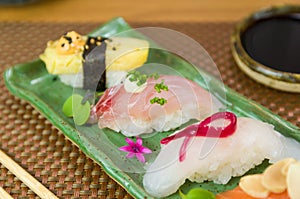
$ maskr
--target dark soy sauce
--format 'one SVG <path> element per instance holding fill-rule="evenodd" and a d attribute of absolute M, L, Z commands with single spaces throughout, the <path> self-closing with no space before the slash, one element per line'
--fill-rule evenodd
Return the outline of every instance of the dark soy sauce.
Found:
<path fill-rule="evenodd" d="M 278 16 L 260 20 L 251 26 L 242 33 L 241 38 L 242 44 L 245 49 L 252 59 L 264 65 L 277 70 L 287 72 L 296 73 L 300 73 L 300 13 L 294 13 L 288 15 Z"/>

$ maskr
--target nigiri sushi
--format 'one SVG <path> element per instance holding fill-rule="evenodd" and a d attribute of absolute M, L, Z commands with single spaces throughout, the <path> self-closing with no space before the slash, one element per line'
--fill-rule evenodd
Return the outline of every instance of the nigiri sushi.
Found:
<path fill-rule="evenodd" d="M 148 55 L 149 43 L 145 40 L 126 37 L 113 37 L 109 38 L 99 37 L 90 37 L 81 35 L 74 31 L 71 31 L 62 36 L 60 39 L 53 41 L 48 41 L 46 50 L 38 57 L 45 63 L 47 71 L 51 74 L 58 75 L 63 83 L 79 88 L 88 87 L 88 86 L 83 85 L 87 83 L 89 78 L 94 78 L 90 74 L 96 75 L 96 79 L 100 75 L 99 80 L 102 75 L 105 75 L 106 81 L 104 87 L 110 87 L 120 83 L 125 77 L 128 71 L 140 67 L 147 59 Z M 103 67 L 102 74 L 99 74 L 88 71 L 90 69 L 89 65 L 84 72 L 84 64 L 87 56 L 96 46 L 101 46 L 105 48 L 104 50 L 100 52 L 99 56 L 103 56 L 103 66 L 99 65 L 94 66 L 96 71 L 98 67 Z"/>
<path fill-rule="evenodd" d="M 125 80 L 124 84 L 115 86 L 107 89 L 96 105 L 92 107 L 91 114 L 92 118 L 96 118 L 98 121 L 99 128 L 109 128 L 128 136 L 135 136 L 155 131 L 158 132 L 167 131 L 178 127 L 189 120 L 194 119 L 200 120 L 217 111 L 222 105 L 207 91 L 194 82 L 183 77 L 167 75 L 163 75 L 157 78 L 150 77 L 139 88 L 138 86 L 134 92 L 130 92 L 134 87 L 129 86 L 132 82 Z M 164 86 L 168 86 L 168 90 L 157 91 L 157 86 Z"/>
<path fill-rule="evenodd" d="M 143 184 L 146 191 L 150 194 L 156 197 L 162 197 L 167 196 L 177 191 L 180 186 L 188 179 L 195 182 L 212 181 L 218 184 L 226 184 L 233 176 L 240 176 L 244 174 L 249 170 L 259 164 L 265 159 L 269 159 L 270 162 L 275 162 L 286 157 L 300 158 L 300 146 L 298 142 L 290 138 L 286 138 L 274 130 L 272 125 L 254 119 L 243 117 L 239 117 L 236 121 L 236 129 L 225 136 L 221 134 L 217 136 L 194 136 L 187 144 L 188 137 L 184 136 L 183 132 L 189 135 L 198 133 L 200 128 L 195 128 L 190 126 L 175 133 L 173 136 L 163 139 L 161 149 L 153 163 L 148 167 L 143 179 Z M 216 121 L 206 125 L 205 127 L 217 125 Z M 229 122 L 224 121 L 220 123 L 226 124 Z"/>

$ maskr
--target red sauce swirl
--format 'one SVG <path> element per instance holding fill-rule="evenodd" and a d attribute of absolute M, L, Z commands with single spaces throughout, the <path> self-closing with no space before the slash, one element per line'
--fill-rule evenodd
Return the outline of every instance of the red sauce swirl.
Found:
<path fill-rule="evenodd" d="M 231 135 L 235 132 L 237 120 L 236 115 L 230 112 L 218 112 L 207 118 L 201 122 L 189 126 L 174 135 L 169 136 L 161 140 L 160 144 L 167 144 L 173 140 L 185 137 L 185 138 L 181 146 L 180 151 L 179 158 L 180 162 L 184 160 L 185 158 L 186 153 L 186 149 L 192 137 L 197 136 L 216 138 L 225 138 Z M 213 126 L 213 122 L 219 120 L 221 119 L 230 121 L 229 122 L 226 126 Z"/>

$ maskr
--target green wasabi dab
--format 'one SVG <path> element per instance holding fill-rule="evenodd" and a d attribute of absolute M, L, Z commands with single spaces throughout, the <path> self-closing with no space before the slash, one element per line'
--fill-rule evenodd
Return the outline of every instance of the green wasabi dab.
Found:
<path fill-rule="evenodd" d="M 181 190 L 179 190 L 179 194 L 182 199 L 216 199 L 216 196 L 211 192 L 205 189 L 201 188 L 194 188 L 190 190 L 187 194 L 183 194 Z"/>

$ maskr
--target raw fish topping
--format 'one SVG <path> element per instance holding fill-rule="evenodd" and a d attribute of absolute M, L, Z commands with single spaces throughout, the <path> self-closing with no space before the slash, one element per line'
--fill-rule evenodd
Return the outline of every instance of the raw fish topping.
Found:
<path fill-rule="evenodd" d="M 236 115 L 230 112 L 218 112 L 207 118 L 201 122 L 193 125 L 191 125 L 186 128 L 180 132 L 174 135 L 165 138 L 161 140 L 161 144 L 167 144 L 171 141 L 175 139 L 179 139 L 180 138 L 185 137 L 184 141 L 180 149 L 180 154 L 179 158 L 180 162 L 184 160 L 186 152 L 186 148 L 192 137 L 197 136 L 201 136 L 219 138 L 217 137 L 222 138 L 227 137 L 231 135 L 235 132 L 237 120 Z M 229 122 L 226 126 L 218 127 L 213 126 L 213 122 L 221 119 L 228 120 Z"/>
<path fill-rule="evenodd" d="M 216 111 L 219 107 L 218 103 L 209 92 L 200 87 L 198 84 L 180 76 L 162 75 L 157 79 L 150 77 L 145 82 L 146 86 L 141 92 L 135 93 L 127 92 L 123 84 L 108 88 L 98 102 L 93 107 L 91 111 L 91 115 L 98 119 L 98 124 L 100 128 L 109 128 L 115 131 L 123 133 L 126 136 L 136 136 L 147 133 L 167 131 L 178 127 L 182 124 L 192 119 L 202 120 Z M 155 88 L 155 84 L 161 84 L 163 80 L 164 84 L 164 89 L 160 88 L 160 92 L 159 94 Z M 168 91 L 164 91 L 167 85 Z"/>

